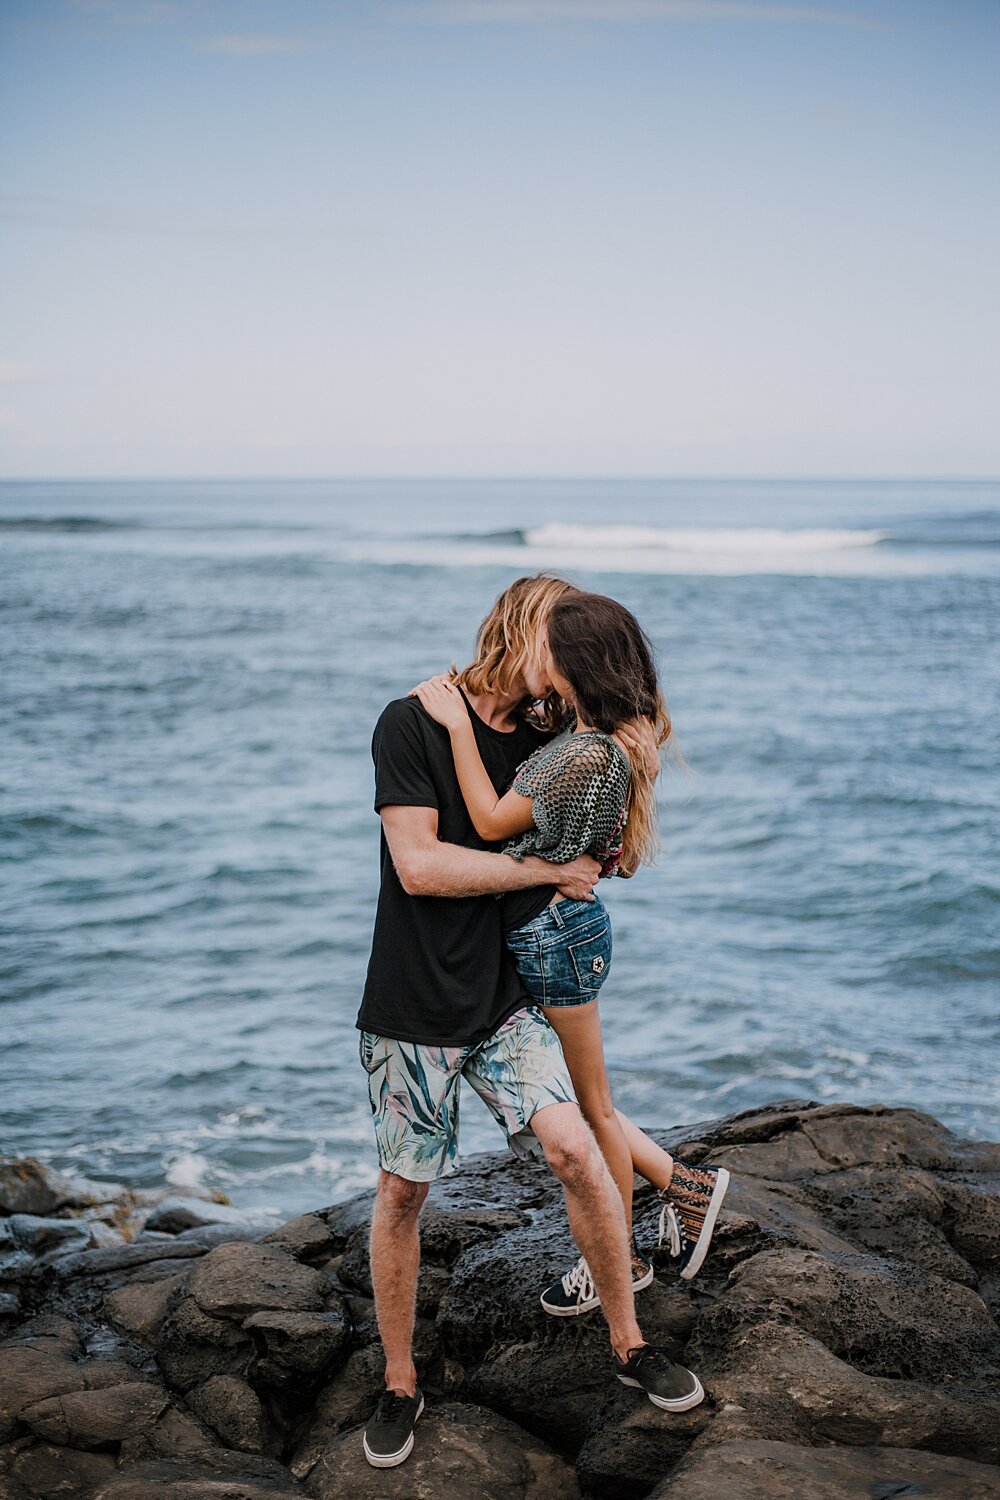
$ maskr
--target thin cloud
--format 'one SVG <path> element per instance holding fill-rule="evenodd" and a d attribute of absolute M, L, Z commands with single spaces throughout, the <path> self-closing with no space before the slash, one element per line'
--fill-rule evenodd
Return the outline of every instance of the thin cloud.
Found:
<path fill-rule="evenodd" d="M 238 58 L 247 58 L 296 53 L 314 49 L 321 44 L 302 37 L 258 34 L 254 33 L 237 33 L 203 38 L 194 44 L 197 51 Z"/>
<path fill-rule="evenodd" d="M 374 232 L 371 225 L 336 223 L 305 225 L 221 225 L 163 218 L 128 209 L 88 202 L 48 197 L 0 195 L 0 223 L 60 231 L 237 241 L 334 236 L 340 238 L 357 235 L 368 236 Z"/>
<path fill-rule="evenodd" d="M 391 13 L 396 20 L 416 20 L 442 25 L 496 24 L 525 25 L 574 22 L 635 23 L 662 21 L 720 21 L 839 25 L 877 30 L 875 23 L 860 15 L 808 6 L 759 3 L 752 0 L 647 0 L 416 0 L 410 4 L 392 6 Z"/>
<path fill-rule="evenodd" d="M 111 26 L 150 26 L 185 21 L 196 22 L 211 18 L 213 7 L 205 5 L 204 0 L 70 0 L 73 9 L 79 16 Z M 187 45 L 200 52 L 237 58 L 250 58 L 296 53 L 315 49 L 325 43 L 303 35 L 250 32 L 230 32 L 189 38 Z"/>

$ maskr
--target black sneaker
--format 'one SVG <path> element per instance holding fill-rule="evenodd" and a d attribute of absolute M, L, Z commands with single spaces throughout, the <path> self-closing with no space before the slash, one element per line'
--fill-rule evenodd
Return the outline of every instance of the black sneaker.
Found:
<path fill-rule="evenodd" d="M 668 1236 L 672 1255 L 679 1260 L 679 1273 L 682 1279 L 692 1279 L 701 1267 L 708 1251 L 717 1217 L 729 1186 L 730 1174 L 726 1168 L 699 1168 L 675 1159 L 671 1181 L 658 1195 L 665 1205 L 660 1215 L 660 1244 Z"/>
<path fill-rule="evenodd" d="M 401 1464 L 409 1456 L 414 1444 L 413 1428 L 425 1405 L 419 1387 L 411 1397 L 400 1391 L 388 1390 L 381 1395 L 375 1412 L 366 1427 L 363 1442 L 365 1457 L 370 1465 L 381 1468 L 389 1468 Z"/>
<path fill-rule="evenodd" d="M 581 1258 L 572 1269 L 559 1279 L 542 1294 L 540 1299 L 544 1310 L 551 1315 L 564 1317 L 580 1315 L 600 1306 L 600 1299 L 589 1267 L 585 1259 Z M 633 1293 L 649 1286 L 654 1278 L 653 1266 L 639 1256 L 632 1261 L 632 1279 Z"/>
<path fill-rule="evenodd" d="M 630 1350 L 628 1360 L 623 1361 L 614 1356 L 614 1369 L 618 1378 L 623 1384 L 644 1389 L 653 1405 L 674 1412 L 683 1412 L 699 1404 L 704 1398 L 704 1390 L 696 1375 L 669 1358 L 666 1352 L 647 1343 Z"/>

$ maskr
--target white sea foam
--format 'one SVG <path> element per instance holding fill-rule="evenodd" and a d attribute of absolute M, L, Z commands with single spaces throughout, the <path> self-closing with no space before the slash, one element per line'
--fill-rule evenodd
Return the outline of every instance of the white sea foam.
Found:
<path fill-rule="evenodd" d="M 205 1178 L 210 1169 L 210 1163 L 207 1158 L 197 1152 L 183 1152 L 170 1163 L 165 1172 L 165 1179 L 171 1186 L 190 1188 L 203 1186 Z"/>
<path fill-rule="evenodd" d="M 541 527 L 528 529 L 524 534 L 528 546 L 607 550 L 651 549 L 709 555 L 789 556 L 820 553 L 850 548 L 875 546 L 890 535 L 885 531 L 870 529 L 830 529 L 724 528 L 605 526 L 585 526 L 549 522 Z"/>
<path fill-rule="evenodd" d="M 587 526 L 553 522 L 523 531 L 523 543 L 480 537 L 383 537 L 343 544 L 334 553 L 342 561 L 449 568 L 498 567 L 527 571 L 555 568 L 581 574 L 592 572 L 706 575 L 780 574 L 806 576 L 919 576 L 956 568 L 959 560 L 923 549 L 902 549 L 880 546 L 891 534 L 878 529 L 674 528 L 619 526 Z"/>

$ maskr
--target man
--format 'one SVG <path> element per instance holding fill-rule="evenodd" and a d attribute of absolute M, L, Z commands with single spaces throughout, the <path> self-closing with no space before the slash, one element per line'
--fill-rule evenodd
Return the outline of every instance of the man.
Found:
<path fill-rule="evenodd" d="M 413 1428 L 423 1408 L 411 1351 L 419 1257 L 419 1215 L 431 1181 L 456 1169 L 460 1079 L 464 1077 L 482 1098 L 519 1156 L 542 1153 L 563 1186 L 572 1233 L 590 1268 L 609 1329 L 615 1374 L 665 1410 L 684 1411 L 704 1399 L 698 1378 L 644 1341 L 635 1317 L 630 1256 L 621 1197 L 581 1114 L 556 1035 L 527 995 L 504 947 L 498 894 L 546 885 L 572 899 L 589 899 L 600 867 L 588 856 L 560 866 L 532 857 L 519 862 L 487 849 L 474 830 L 455 775 L 449 737 L 413 697 L 388 704 L 373 735 L 377 808 L 382 820 L 381 883 L 370 964 L 358 1021 L 361 1061 L 368 1074 L 380 1166 L 369 1248 L 378 1325 L 386 1357 L 386 1389 L 363 1437 L 365 1456 L 376 1467 L 395 1467 L 413 1450 Z M 525 706 L 549 693 L 536 645 L 551 605 L 572 586 L 541 574 L 518 581 L 502 594 L 479 631 L 476 661 L 460 678 L 483 763 L 499 793 L 543 737 L 522 717 Z"/>

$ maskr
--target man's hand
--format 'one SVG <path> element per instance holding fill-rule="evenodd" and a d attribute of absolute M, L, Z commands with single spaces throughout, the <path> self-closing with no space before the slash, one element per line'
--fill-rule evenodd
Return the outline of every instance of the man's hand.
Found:
<path fill-rule="evenodd" d="M 590 856 L 584 855 L 558 867 L 561 875 L 556 884 L 561 894 L 570 899 L 593 901 L 593 888 L 600 875 L 601 865 Z"/>
<path fill-rule="evenodd" d="M 634 718 L 618 728 L 612 737 L 618 741 L 630 756 L 645 761 L 647 773 L 654 780 L 660 773 L 661 765 L 654 729 L 650 720 L 646 718 Z"/>

